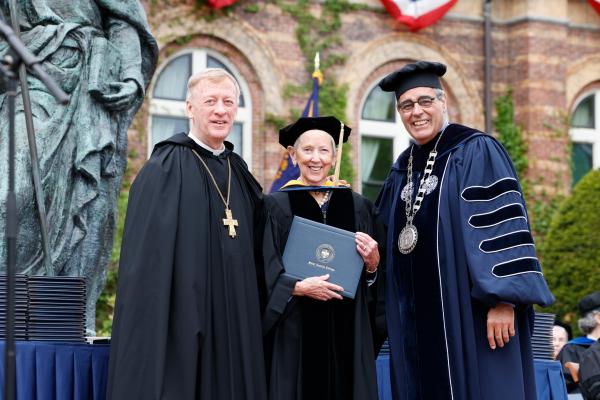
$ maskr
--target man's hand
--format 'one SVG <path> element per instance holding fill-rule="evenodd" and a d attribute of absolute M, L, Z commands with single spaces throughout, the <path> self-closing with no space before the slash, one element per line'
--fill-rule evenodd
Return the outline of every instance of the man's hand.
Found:
<path fill-rule="evenodd" d="M 498 346 L 502 348 L 505 344 L 509 342 L 510 338 L 515 335 L 514 322 L 514 307 L 511 305 L 503 303 L 499 303 L 494 307 L 489 309 L 487 316 L 487 336 L 490 347 L 493 351 Z"/>

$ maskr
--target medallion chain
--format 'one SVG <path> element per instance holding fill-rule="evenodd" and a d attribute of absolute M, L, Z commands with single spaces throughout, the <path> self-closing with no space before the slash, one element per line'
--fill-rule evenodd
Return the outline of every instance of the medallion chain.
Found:
<path fill-rule="evenodd" d="M 419 185 L 417 195 L 413 204 L 412 201 L 412 193 L 408 194 L 405 199 L 405 212 L 407 221 L 398 238 L 398 243 L 399 251 L 403 254 L 408 254 L 415 248 L 418 238 L 418 231 L 413 222 L 414 217 L 421 207 L 426 191 L 426 183 L 432 173 L 437 155 L 437 146 L 443 134 L 442 131 L 428 157 L 425 169 Z M 413 151 L 414 145 L 412 145 L 408 162 L 407 175 L 407 186 L 412 189 L 413 159 Z"/>

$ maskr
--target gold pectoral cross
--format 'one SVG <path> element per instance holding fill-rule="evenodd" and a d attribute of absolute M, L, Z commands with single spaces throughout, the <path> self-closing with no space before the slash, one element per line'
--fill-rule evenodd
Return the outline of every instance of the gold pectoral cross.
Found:
<path fill-rule="evenodd" d="M 225 209 L 226 218 L 223 219 L 223 222 L 224 226 L 228 226 L 229 230 L 229 234 L 233 239 L 236 235 L 235 225 L 236 226 L 238 226 L 238 222 L 235 218 L 233 220 L 232 211 L 228 208 Z"/>

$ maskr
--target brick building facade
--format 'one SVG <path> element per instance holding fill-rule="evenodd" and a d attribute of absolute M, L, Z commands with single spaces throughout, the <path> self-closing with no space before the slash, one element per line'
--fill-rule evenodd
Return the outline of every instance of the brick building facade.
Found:
<path fill-rule="evenodd" d="M 303 85 L 309 81 L 312 61 L 304 55 L 296 36 L 299 21 L 284 9 L 287 1 L 260 1 L 242 0 L 226 11 L 214 12 L 192 0 L 144 1 L 149 21 L 160 48 L 159 65 L 144 106 L 130 132 L 130 146 L 140 155 L 131 161 L 134 172 L 146 158 L 154 142 L 187 123 L 183 112 L 182 83 L 188 74 L 206 65 L 224 65 L 240 80 L 244 98 L 236 134 L 238 148 L 265 189 L 269 189 L 283 151 L 277 143 L 277 127 L 268 120 L 290 120 L 290 110 L 303 108 L 303 97 L 286 95 L 288 85 Z M 491 88 L 494 99 L 512 88 L 517 122 L 523 129 L 528 148 L 529 174 L 538 189 L 552 194 L 558 188 L 569 188 L 572 180 L 570 172 L 571 154 L 570 137 L 582 143 L 574 157 L 583 159 L 583 168 L 600 167 L 600 23 L 600 17 L 586 0 L 492 0 L 491 5 Z M 484 0 L 459 0 L 445 17 L 432 26 L 414 33 L 391 17 L 377 0 L 352 0 L 346 10 L 339 13 L 341 23 L 338 33 L 342 40 L 331 49 L 345 60 L 325 69 L 325 86 L 330 78 L 347 88 L 346 120 L 353 129 L 351 158 L 355 168 L 355 188 L 359 191 L 370 186 L 375 192 L 381 173 L 409 142 L 398 118 L 378 111 L 377 106 L 386 104 L 375 85 L 386 74 L 412 60 L 425 59 L 446 63 L 448 71 L 443 80 L 448 93 L 451 120 L 485 130 L 484 103 L 485 94 Z M 583 125 L 571 129 L 567 120 L 579 106 L 583 107 Z M 308 10 L 318 19 L 324 11 L 324 1 L 311 1 Z"/>

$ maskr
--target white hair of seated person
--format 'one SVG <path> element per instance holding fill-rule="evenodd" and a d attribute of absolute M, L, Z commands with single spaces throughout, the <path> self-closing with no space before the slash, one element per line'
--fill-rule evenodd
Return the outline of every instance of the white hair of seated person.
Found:
<path fill-rule="evenodd" d="M 567 330 L 563 327 L 559 325 L 553 325 L 553 342 L 552 340 L 553 347 L 553 358 L 557 359 L 556 358 L 558 354 L 561 350 L 563 346 L 567 343 L 568 339 L 568 334 Z"/>
<path fill-rule="evenodd" d="M 596 317 L 600 315 L 600 310 L 596 309 L 589 312 L 585 314 L 582 318 L 578 320 L 578 326 L 581 331 L 584 335 L 588 335 L 596 330 L 600 331 L 600 326 L 599 319 Z"/>

